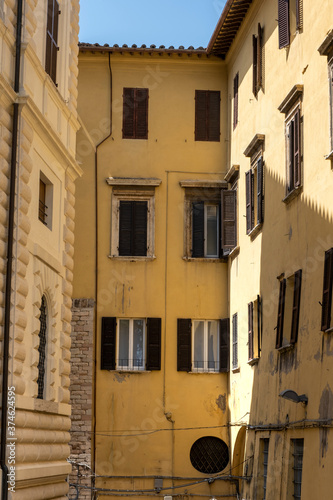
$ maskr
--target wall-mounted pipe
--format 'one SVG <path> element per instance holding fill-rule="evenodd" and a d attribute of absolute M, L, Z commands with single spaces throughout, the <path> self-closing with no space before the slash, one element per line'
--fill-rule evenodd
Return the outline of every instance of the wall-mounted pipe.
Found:
<path fill-rule="evenodd" d="M 8 470 L 6 460 L 7 417 L 8 385 L 8 366 L 10 331 L 11 303 L 12 272 L 13 262 L 14 219 L 15 211 L 15 197 L 16 171 L 18 139 L 19 113 L 19 105 L 16 101 L 13 105 L 12 147 L 11 152 L 10 183 L 8 217 L 7 254 L 6 280 L 5 299 L 5 312 L 3 342 L 3 363 L 2 386 L 2 407 L 1 427 L 0 460 L 0 466 L 2 470 L 2 500 L 7 500 L 8 496 L 8 487 L 7 480 Z M 17 13 L 16 36 L 15 59 L 14 90 L 18 95 L 20 88 L 21 41 L 22 34 L 23 0 L 17 0 Z"/>

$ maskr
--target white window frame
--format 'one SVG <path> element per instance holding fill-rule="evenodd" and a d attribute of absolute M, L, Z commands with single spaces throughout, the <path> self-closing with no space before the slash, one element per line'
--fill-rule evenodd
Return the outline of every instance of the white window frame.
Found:
<path fill-rule="evenodd" d="M 218 373 L 220 365 L 220 320 L 212 320 L 192 319 L 192 350 L 191 354 L 192 360 L 192 372 L 205 373 Z M 194 357 L 195 353 L 195 323 L 202 322 L 204 323 L 204 365 L 207 364 L 207 367 L 199 368 L 194 367 L 195 361 Z M 217 323 L 217 344 L 216 355 L 215 368 L 209 368 L 208 365 L 209 362 L 208 357 L 208 322 L 213 322 Z"/>
<path fill-rule="evenodd" d="M 123 371 L 146 371 L 146 353 L 147 337 L 146 318 L 117 318 L 116 339 L 116 370 Z M 120 321 L 129 321 L 129 350 L 128 354 L 133 353 L 133 341 L 134 321 L 138 320 L 143 322 L 143 361 L 142 366 L 133 366 L 133 359 L 129 358 L 128 361 L 128 365 L 124 366 L 124 365 L 120 366 L 119 363 L 120 334 Z"/>

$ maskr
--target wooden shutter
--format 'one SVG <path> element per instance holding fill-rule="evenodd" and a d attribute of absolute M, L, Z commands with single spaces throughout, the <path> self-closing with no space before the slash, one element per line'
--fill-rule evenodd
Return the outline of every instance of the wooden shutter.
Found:
<path fill-rule="evenodd" d="M 123 91 L 123 138 L 134 138 L 135 136 L 135 88 L 124 88 Z"/>
<path fill-rule="evenodd" d="M 290 43 L 289 19 L 289 0 L 278 0 L 278 17 L 279 39 L 279 47 L 280 49 L 289 45 Z"/>
<path fill-rule="evenodd" d="M 258 42 L 257 38 L 254 34 L 252 38 L 253 54 L 253 94 L 257 96 L 257 88 L 258 64 Z"/>
<path fill-rule="evenodd" d="M 290 342 L 293 344 L 297 342 L 299 324 L 300 306 L 301 293 L 302 273 L 301 269 L 295 273 L 294 280 L 294 289 L 293 304 L 292 317 L 291 334 L 291 338 Z"/>
<path fill-rule="evenodd" d="M 232 319 L 233 327 L 233 361 L 232 365 L 233 369 L 239 368 L 238 367 L 238 313 L 234 314 Z"/>
<path fill-rule="evenodd" d="M 192 257 L 204 257 L 204 202 L 194 202 L 192 205 Z"/>
<path fill-rule="evenodd" d="M 239 74 L 238 72 L 234 78 L 234 105 L 233 112 L 234 110 L 233 117 L 233 128 L 235 129 L 237 125 L 238 121 L 238 108 L 239 84 Z"/>
<path fill-rule="evenodd" d="M 262 74 L 263 70 L 262 59 L 262 52 L 263 34 L 263 30 L 261 27 L 260 23 L 258 23 L 258 28 L 257 49 L 257 93 L 261 87 L 262 89 Z"/>
<path fill-rule="evenodd" d="M 283 333 L 284 315 L 285 301 L 286 283 L 286 279 L 282 279 L 280 282 L 279 302 L 278 307 L 278 313 L 276 339 L 276 348 L 280 348 L 282 346 L 283 338 Z"/>
<path fill-rule="evenodd" d="M 132 208 L 133 212 L 132 221 L 133 226 L 132 227 L 132 251 L 131 255 L 136 256 L 147 256 L 147 221 L 148 201 L 132 201 Z"/>
<path fill-rule="evenodd" d="M 262 301 L 260 296 L 258 294 L 257 297 L 257 321 L 258 327 L 257 331 L 258 339 L 257 337 L 258 347 L 258 357 L 260 357 L 262 342 Z"/>
<path fill-rule="evenodd" d="M 206 114 L 207 104 L 206 100 L 207 94 L 206 96 L 206 91 L 196 90 L 195 93 L 195 141 L 206 141 L 207 139 L 206 131 L 207 129 L 206 117 L 207 113 Z"/>
<path fill-rule="evenodd" d="M 230 323 L 229 318 L 220 320 L 220 372 L 228 372 L 230 368 L 229 369 L 230 361 Z"/>
<path fill-rule="evenodd" d="M 333 274 L 333 247 L 331 249 L 325 252 L 324 272 L 323 283 L 322 313 L 321 326 L 321 330 L 324 331 L 328 330 L 331 326 L 331 318 L 332 296 Z"/>
<path fill-rule="evenodd" d="M 135 89 L 135 139 L 148 139 L 148 89 L 142 88 L 144 89 Z"/>
<path fill-rule="evenodd" d="M 300 145 L 301 141 L 300 136 L 300 110 L 297 110 L 294 119 L 294 134 L 293 138 L 294 142 L 293 147 L 294 160 L 293 164 L 294 172 L 294 187 L 300 186 L 301 182 L 301 158 Z"/>
<path fill-rule="evenodd" d="M 253 321 L 253 302 L 248 303 L 248 359 L 251 360 L 254 358 L 254 342 Z"/>
<path fill-rule="evenodd" d="M 222 211 L 221 224 L 221 245 L 223 254 L 227 253 L 231 250 L 236 247 L 237 243 L 236 199 L 236 190 L 221 190 L 221 207 Z"/>
<path fill-rule="evenodd" d="M 161 370 L 161 318 L 147 318 L 147 361 L 146 366 L 147 370 Z"/>
<path fill-rule="evenodd" d="M 191 372 L 191 319 L 178 319 L 177 322 L 177 371 L 182 371 Z"/>
<path fill-rule="evenodd" d="M 116 335 L 116 317 L 102 317 L 101 347 L 101 370 L 115 370 L 115 357 Z"/>
<path fill-rule="evenodd" d="M 133 209 L 132 211 L 133 201 L 120 201 L 119 206 L 119 248 L 118 248 L 120 256 L 132 256 L 132 236 L 133 224 L 132 215 Z"/>
<path fill-rule="evenodd" d="M 288 157 L 289 155 L 288 162 L 288 190 L 289 192 L 293 190 L 295 186 L 294 181 L 295 183 L 294 176 L 295 172 L 294 161 L 295 160 L 294 153 L 294 126 L 295 124 L 293 119 L 289 124 L 288 129 L 288 133 L 287 137 L 288 145 Z"/>
<path fill-rule="evenodd" d="M 254 223 L 253 218 L 253 196 L 252 183 L 253 185 L 252 173 L 251 168 L 250 170 L 246 172 L 246 230 L 248 235 L 253 228 Z"/>
<path fill-rule="evenodd" d="M 218 142 L 220 141 L 220 91 L 207 91 L 208 113 L 208 140 Z"/>
<path fill-rule="evenodd" d="M 263 159 L 264 158 L 260 157 L 257 162 L 257 220 L 258 224 L 263 223 L 264 219 L 263 200 L 263 177 L 264 175 L 263 170 L 264 166 L 263 163 Z"/>
<path fill-rule="evenodd" d="M 50 76 L 55 84 L 56 82 L 57 53 L 59 49 L 57 44 L 58 42 L 58 32 L 59 16 L 60 12 L 59 8 L 59 4 L 57 0 L 48 0 L 47 17 L 46 43 L 45 64 L 45 70 Z"/>
<path fill-rule="evenodd" d="M 302 4 L 303 0 L 296 0 L 296 28 L 297 30 L 301 30 L 302 28 L 302 14 L 303 6 Z"/>

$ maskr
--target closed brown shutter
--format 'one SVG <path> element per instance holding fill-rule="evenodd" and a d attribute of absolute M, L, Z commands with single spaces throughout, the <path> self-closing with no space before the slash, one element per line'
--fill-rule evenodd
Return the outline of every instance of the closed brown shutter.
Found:
<path fill-rule="evenodd" d="M 262 157 L 260 157 L 257 162 L 257 220 L 258 224 L 263 223 L 264 219 L 263 192 L 263 179 L 264 175 L 263 170 L 264 166 Z"/>
<path fill-rule="evenodd" d="M 134 138 L 135 136 L 135 88 L 124 88 L 123 91 L 123 138 Z"/>
<path fill-rule="evenodd" d="M 128 256 L 132 255 L 132 201 L 120 201 L 119 206 L 119 246 L 118 250 L 120 256 Z"/>
<path fill-rule="evenodd" d="M 116 318 L 112 317 L 103 317 L 102 320 L 101 345 L 101 370 L 115 370 L 115 357 L 116 335 Z"/>
<path fill-rule="evenodd" d="M 254 358 L 254 342 L 253 321 L 253 302 L 248 303 L 248 359 L 251 360 Z"/>
<path fill-rule="evenodd" d="M 291 338 L 290 342 L 293 344 L 297 342 L 299 325 L 300 305 L 301 293 L 302 273 L 301 269 L 295 273 L 294 280 L 294 291 L 293 302 L 292 319 L 291 334 Z"/>
<path fill-rule="evenodd" d="M 257 87 L 258 67 L 258 42 L 257 38 L 254 34 L 252 38 L 253 52 L 253 95 L 257 95 L 258 88 Z"/>
<path fill-rule="evenodd" d="M 50 76 L 55 84 L 56 82 L 57 53 L 59 49 L 57 44 L 58 42 L 58 32 L 59 16 L 60 12 L 59 8 L 59 4 L 57 0 L 48 0 L 47 20 L 46 41 L 45 64 L 45 70 Z"/>
<path fill-rule="evenodd" d="M 230 368 L 230 323 L 229 318 L 220 320 L 220 372 L 228 372 Z"/>
<path fill-rule="evenodd" d="M 221 246 L 224 254 L 230 253 L 228 252 L 237 246 L 237 224 L 236 217 L 236 190 L 221 190 L 221 206 L 222 210 L 221 225 Z"/>
<path fill-rule="evenodd" d="M 147 318 L 147 361 L 146 366 L 147 370 L 161 370 L 161 318 Z"/>
<path fill-rule="evenodd" d="M 233 370 L 238 368 L 238 315 L 239 314 L 235 313 L 232 318 L 232 329 L 233 339 L 232 337 L 233 345 L 233 351 L 232 360 L 233 358 L 232 366 Z"/>
<path fill-rule="evenodd" d="M 323 283 L 322 313 L 321 324 L 321 330 L 324 331 L 328 330 L 331 326 L 331 318 L 332 296 L 333 274 L 333 247 L 331 249 L 325 252 L 324 272 Z"/>
<path fill-rule="evenodd" d="M 206 135 L 207 125 L 206 121 L 207 115 L 206 110 L 207 106 L 206 99 L 206 91 L 196 90 L 195 93 L 195 141 L 206 141 L 207 139 Z"/>
<path fill-rule="evenodd" d="M 262 300 L 260 296 L 258 294 L 257 297 L 257 316 L 258 328 L 257 332 L 258 336 L 257 342 L 258 340 L 258 357 L 260 357 L 261 350 L 262 344 L 262 328 L 263 324 L 262 319 Z"/>
<path fill-rule="evenodd" d="M 199 258 L 204 256 L 204 202 L 194 202 L 192 205 L 192 257 Z"/>
<path fill-rule="evenodd" d="M 276 339 L 276 348 L 280 348 L 282 346 L 283 338 L 284 315 L 285 303 L 286 281 L 286 279 L 282 279 L 280 282 L 279 302 L 278 307 L 278 313 Z"/>
<path fill-rule="evenodd" d="M 208 103 L 208 140 L 218 142 L 220 141 L 220 91 L 208 91 L 207 99 Z"/>
<path fill-rule="evenodd" d="M 246 172 L 246 230 L 248 235 L 253 228 L 254 223 L 253 218 L 253 198 L 252 185 L 253 181 L 252 176 L 252 171 L 250 170 Z"/>
<path fill-rule="evenodd" d="M 233 124 L 233 128 L 235 129 L 237 125 L 238 121 L 238 112 L 239 92 L 239 74 L 238 72 L 234 78 L 234 105 Z"/>
<path fill-rule="evenodd" d="M 148 89 L 143 89 L 135 89 L 135 139 L 148 139 Z"/>
<path fill-rule="evenodd" d="M 301 162 L 300 141 L 301 143 L 300 136 L 300 110 L 297 111 L 294 118 L 294 145 L 293 149 L 294 153 L 294 187 L 300 186 L 301 182 Z"/>
<path fill-rule="evenodd" d="M 257 56 L 257 93 L 261 87 L 262 89 L 262 74 L 263 70 L 262 57 L 262 52 L 263 34 L 263 30 L 261 27 L 260 23 L 258 23 L 258 27 Z"/>
<path fill-rule="evenodd" d="M 301 30 L 303 26 L 302 25 L 302 18 L 303 4 L 303 0 L 296 0 L 296 28 L 297 30 Z"/>
<path fill-rule="evenodd" d="M 280 49 L 289 45 L 290 43 L 289 19 L 289 0 L 278 0 L 278 16 L 279 38 L 279 47 Z"/>
<path fill-rule="evenodd" d="M 295 186 L 295 180 L 294 178 L 295 172 L 294 159 L 295 161 L 294 151 L 294 147 L 295 143 L 294 138 L 294 132 L 295 132 L 294 128 L 295 124 L 293 119 L 289 124 L 288 129 L 288 146 L 289 150 L 288 167 L 289 174 L 288 183 L 288 190 L 289 192 L 293 190 Z"/>
<path fill-rule="evenodd" d="M 147 201 L 120 201 L 119 206 L 119 256 L 147 256 L 147 215 L 148 205 Z"/>
<path fill-rule="evenodd" d="M 191 372 L 191 319 L 178 319 L 177 322 L 177 371 L 182 371 Z"/>

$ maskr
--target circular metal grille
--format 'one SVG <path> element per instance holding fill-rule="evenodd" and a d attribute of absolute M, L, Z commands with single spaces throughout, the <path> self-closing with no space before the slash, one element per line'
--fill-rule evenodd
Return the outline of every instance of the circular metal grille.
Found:
<path fill-rule="evenodd" d="M 192 446 L 190 453 L 190 458 L 192 466 L 201 473 L 212 474 L 218 473 L 225 469 L 229 461 L 229 452 L 227 444 L 222 440 L 216 437 L 210 436 L 199 438 Z"/>

